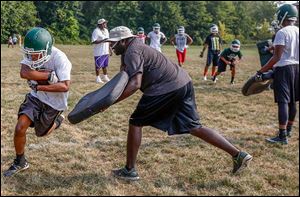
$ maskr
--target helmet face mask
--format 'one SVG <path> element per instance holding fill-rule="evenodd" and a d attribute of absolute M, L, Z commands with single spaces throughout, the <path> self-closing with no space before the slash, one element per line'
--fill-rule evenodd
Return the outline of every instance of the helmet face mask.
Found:
<path fill-rule="evenodd" d="M 48 31 L 42 28 L 32 28 L 26 35 L 24 39 L 24 46 L 22 49 L 23 54 L 24 58 L 31 69 L 38 69 L 40 68 L 50 59 L 51 55 L 53 42 L 52 37 Z"/>
<path fill-rule="evenodd" d="M 239 40 L 236 40 L 232 41 L 230 48 L 231 51 L 236 52 L 240 51 L 240 41 Z"/>
<path fill-rule="evenodd" d="M 157 23 L 156 22 L 153 26 L 153 30 L 155 33 L 159 33 L 160 31 L 160 25 Z"/>
<path fill-rule="evenodd" d="M 238 45 L 231 45 L 230 49 L 234 52 L 238 52 L 240 50 L 240 46 Z"/>
<path fill-rule="evenodd" d="M 218 27 L 217 26 L 213 26 L 210 28 L 210 32 L 214 34 L 217 34 L 218 32 Z"/>
<path fill-rule="evenodd" d="M 177 31 L 179 35 L 183 35 L 185 32 L 185 31 L 184 27 L 179 27 L 177 30 Z"/>
<path fill-rule="evenodd" d="M 144 28 L 140 27 L 138 29 L 138 33 L 139 35 L 143 35 L 144 33 Z"/>
<path fill-rule="evenodd" d="M 153 31 L 157 33 L 161 32 L 160 31 L 160 27 L 153 27 Z"/>

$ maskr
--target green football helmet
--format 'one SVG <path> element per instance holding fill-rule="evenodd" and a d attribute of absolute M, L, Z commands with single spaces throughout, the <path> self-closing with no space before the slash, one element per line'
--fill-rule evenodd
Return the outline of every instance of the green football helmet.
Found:
<path fill-rule="evenodd" d="M 276 13 L 278 24 L 280 26 L 282 26 L 282 24 L 285 19 L 289 20 L 296 21 L 298 17 L 298 11 L 296 7 L 296 6 L 289 4 L 285 4 L 278 8 L 278 9 Z"/>
<path fill-rule="evenodd" d="M 25 36 L 24 40 L 24 44 L 23 48 L 24 58 L 28 63 L 29 66 L 33 69 L 38 69 L 44 65 L 50 58 L 52 50 L 53 43 L 53 39 L 49 32 L 46 29 L 38 27 L 35 27 L 28 31 L 28 32 Z M 32 55 L 34 55 L 38 57 L 36 60 L 32 60 Z"/>
<path fill-rule="evenodd" d="M 240 50 L 240 46 L 241 44 L 239 40 L 237 39 L 236 39 L 232 41 L 231 44 L 230 49 L 234 52 L 238 52 Z"/>
<path fill-rule="evenodd" d="M 144 28 L 143 27 L 139 27 L 138 30 L 138 34 L 143 34 L 144 32 Z"/>

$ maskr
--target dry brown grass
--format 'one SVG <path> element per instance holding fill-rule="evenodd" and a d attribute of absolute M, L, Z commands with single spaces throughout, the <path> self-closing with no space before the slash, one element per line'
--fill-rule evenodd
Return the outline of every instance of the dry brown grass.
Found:
<path fill-rule="evenodd" d="M 186 68 L 192 77 L 195 88 L 195 93 L 202 124 L 217 130 L 238 147 L 249 152 L 254 158 L 249 168 L 238 175 L 234 176 L 229 173 L 232 167 L 231 157 L 224 152 L 194 137 L 187 135 L 168 137 L 165 133 L 150 127 L 145 127 L 143 131 L 143 138 L 137 161 L 137 168 L 141 177 L 141 181 L 129 183 L 113 179 L 110 170 L 124 165 L 126 154 L 126 142 L 129 116 L 133 111 L 141 95 L 140 91 L 126 100 L 111 107 L 106 111 L 76 125 L 72 125 L 66 120 L 60 129 L 52 133 L 49 137 L 37 138 L 32 129 L 28 129 L 27 136 L 26 155 L 30 165 L 29 169 L 10 178 L 5 178 L 1 174 L 1 195 L 180 195 L 299 195 L 299 117 L 298 112 L 295 124 L 294 133 L 287 146 L 265 144 L 265 138 L 272 136 L 277 128 L 277 108 L 273 100 L 273 91 L 266 91 L 259 95 L 245 97 L 240 93 L 243 82 L 258 69 L 258 60 L 256 48 L 252 47 L 242 49 L 244 53 L 244 61 L 238 66 L 235 86 L 229 85 L 230 77 L 229 71 L 220 77 L 216 85 L 209 81 L 202 81 L 202 74 L 205 60 L 198 57 L 200 48 L 195 46 L 188 49 Z M 14 129 L 17 119 L 18 109 L 29 89 L 25 81 L 19 77 L 19 63 L 21 55 L 17 48 L 11 49 L 5 45 L 1 45 L 1 172 L 7 169 L 15 157 L 13 142 Z M 73 64 L 72 79 L 69 101 L 69 108 L 65 115 L 69 113 L 80 98 L 85 94 L 100 87 L 95 82 L 92 46 L 58 46 L 65 52 Z M 118 72 L 120 62 L 119 57 L 113 56 L 110 62 L 109 75 L 112 76 Z M 166 47 L 162 51 L 176 62 L 176 56 L 173 47 Z"/>

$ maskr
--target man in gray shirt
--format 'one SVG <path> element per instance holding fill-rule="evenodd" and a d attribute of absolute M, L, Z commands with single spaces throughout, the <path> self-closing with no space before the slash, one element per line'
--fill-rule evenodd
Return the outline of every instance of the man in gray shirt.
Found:
<path fill-rule="evenodd" d="M 136 158 L 141 142 L 143 126 L 152 126 L 166 132 L 170 135 L 188 133 L 198 137 L 211 144 L 229 153 L 233 158 L 234 162 L 233 173 L 236 173 L 245 167 L 252 158 L 250 154 L 239 150 L 214 130 L 202 126 L 200 122 L 195 101 L 193 86 L 191 79 L 187 72 L 176 64 L 171 61 L 161 53 L 154 49 L 144 44 L 131 33 L 130 29 L 123 26 L 119 26 L 110 31 L 109 41 L 116 55 L 122 55 L 121 62 L 121 70 L 126 71 L 129 76 L 129 81 L 124 91 L 115 103 L 116 103 L 128 97 L 134 93 L 139 89 L 144 93 L 137 106 L 130 118 L 127 145 L 127 159 L 125 167 L 112 171 L 114 176 L 127 180 L 138 180 L 139 176 L 135 168 Z"/>

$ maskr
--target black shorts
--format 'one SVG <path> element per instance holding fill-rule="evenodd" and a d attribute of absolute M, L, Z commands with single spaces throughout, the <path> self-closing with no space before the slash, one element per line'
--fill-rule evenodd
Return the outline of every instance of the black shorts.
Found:
<path fill-rule="evenodd" d="M 207 57 L 206 66 L 210 66 L 211 63 L 213 63 L 213 66 L 217 66 L 217 65 L 219 58 L 220 51 L 216 51 L 208 50 Z"/>
<path fill-rule="evenodd" d="M 217 72 L 222 73 L 220 72 L 225 72 L 227 67 L 227 64 L 225 63 L 220 59 L 219 58 L 218 64 L 218 68 Z M 230 70 L 235 66 L 229 65 L 230 66 Z"/>
<path fill-rule="evenodd" d="M 289 65 L 281 67 L 276 67 L 274 70 L 274 78 L 273 82 L 274 94 L 275 102 L 278 103 L 293 103 L 297 101 L 299 101 L 299 65 L 294 64 L 296 65 Z"/>
<path fill-rule="evenodd" d="M 147 96 L 143 95 L 136 108 L 130 118 L 129 123 L 136 126 L 152 126 L 163 131 L 167 131 L 169 135 L 189 133 L 193 129 L 202 127 L 200 123 L 200 119 L 197 110 L 192 82 L 190 82 L 183 87 L 179 89 L 166 94 L 161 95 L 157 96 Z"/>
<path fill-rule="evenodd" d="M 50 106 L 40 101 L 40 100 L 28 93 L 25 97 L 24 101 L 20 106 L 18 114 L 19 119 L 20 115 L 24 114 L 29 117 L 29 118 L 32 122 L 33 123 L 29 126 L 35 128 L 35 132 L 38 137 L 40 137 L 44 136 L 53 125 L 56 119 L 63 111 L 59 111 L 54 109 Z"/>

